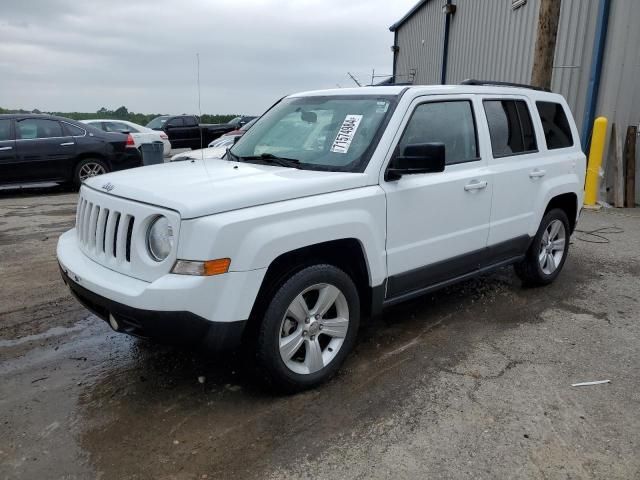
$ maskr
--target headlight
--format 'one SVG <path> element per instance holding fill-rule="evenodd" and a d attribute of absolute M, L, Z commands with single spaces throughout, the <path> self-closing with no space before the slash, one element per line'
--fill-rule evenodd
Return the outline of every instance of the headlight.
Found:
<path fill-rule="evenodd" d="M 167 218 L 163 216 L 158 216 L 151 224 L 147 233 L 147 245 L 149 253 L 154 260 L 160 262 L 166 259 L 170 254 L 174 244 L 173 230 L 169 223 Z"/>

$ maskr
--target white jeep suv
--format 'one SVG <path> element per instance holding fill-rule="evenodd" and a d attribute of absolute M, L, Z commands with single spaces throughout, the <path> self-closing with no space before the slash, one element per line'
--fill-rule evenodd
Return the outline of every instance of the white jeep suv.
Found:
<path fill-rule="evenodd" d="M 218 348 L 244 344 L 255 357 L 265 379 L 282 390 L 293 391 L 317 385 L 335 373 L 353 346 L 361 319 L 377 315 L 385 307 L 508 264 L 514 264 L 518 274 L 527 284 L 544 285 L 555 280 L 563 266 L 582 203 L 586 163 L 570 111 L 562 96 L 530 88 L 475 84 L 452 86 L 389 86 L 307 92 L 286 97 L 270 109 L 221 159 L 205 159 L 145 167 L 88 179 L 80 191 L 76 227 L 59 238 L 57 253 L 64 280 L 78 299 L 119 332 L 162 339 L 196 339 Z"/>

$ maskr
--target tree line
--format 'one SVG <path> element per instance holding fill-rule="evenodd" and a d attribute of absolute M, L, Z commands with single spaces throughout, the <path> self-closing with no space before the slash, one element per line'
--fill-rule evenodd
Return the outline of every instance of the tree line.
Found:
<path fill-rule="evenodd" d="M 0 114 L 15 113 L 27 114 L 30 113 L 45 113 L 77 120 L 82 120 L 100 118 L 129 121 L 141 125 L 145 125 L 154 118 L 164 114 L 147 114 L 131 112 L 123 105 L 115 110 L 110 110 L 104 107 L 100 108 L 97 112 L 93 113 L 81 112 L 42 112 L 37 109 L 32 110 L 14 109 L 15 110 L 0 108 Z M 217 114 L 203 114 L 201 117 L 201 123 L 225 123 L 239 115 L 233 114 L 225 114 L 221 115 Z"/>

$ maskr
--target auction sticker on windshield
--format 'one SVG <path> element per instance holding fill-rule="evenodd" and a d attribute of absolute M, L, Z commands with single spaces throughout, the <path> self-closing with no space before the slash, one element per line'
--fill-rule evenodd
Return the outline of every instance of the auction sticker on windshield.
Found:
<path fill-rule="evenodd" d="M 332 145 L 330 151 L 336 153 L 341 153 L 346 154 L 355 135 L 363 116 L 364 115 L 347 115 L 344 120 Z"/>

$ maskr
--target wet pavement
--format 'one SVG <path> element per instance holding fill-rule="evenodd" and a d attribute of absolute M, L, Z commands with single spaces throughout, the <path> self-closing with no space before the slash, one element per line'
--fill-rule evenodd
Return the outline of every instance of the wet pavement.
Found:
<path fill-rule="evenodd" d="M 72 299 L 59 278 L 55 256 L 56 236 L 73 225 L 76 194 L 42 190 L 31 194 L 0 192 L 0 479 L 62 478 L 66 479 L 345 478 L 640 478 L 640 259 L 640 211 L 584 212 L 578 229 L 589 230 L 606 227 L 602 238 L 576 232 L 565 269 L 553 287 L 523 290 L 510 268 L 461 284 L 387 311 L 382 320 L 364 330 L 355 351 L 335 379 L 319 389 L 283 398 L 262 391 L 237 354 L 224 356 L 157 344 L 117 334 Z M 610 384 L 571 388 L 573 382 L 610 379 Z"/>

